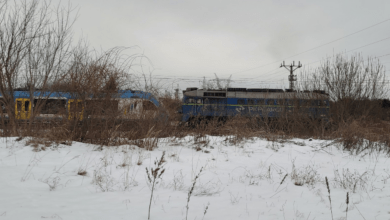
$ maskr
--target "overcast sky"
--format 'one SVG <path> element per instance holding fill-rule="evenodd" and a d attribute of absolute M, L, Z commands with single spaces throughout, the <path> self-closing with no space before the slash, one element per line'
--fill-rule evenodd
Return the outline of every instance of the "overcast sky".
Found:
<path fill-rule="evenodd" d="M 150 1 L 146 0 L 70 0 L 71 4 L 79 10 L 79 16 L 74 27 L 76 37 L 85 36 L 93 47 L 107 49 L 117 46 L 131 47 L 136 45 L 140 48 L 131 50 L 127 53 L 143 53 L 152 61 L 153 74 L 162 84 L 170 86 L 178 84 L 182 90 L 188 86 L 199 86 L 199 81 L 204 77 L 213 78 L 215 73 L 222 78 L 228 78 L 232 73 L 233 86 L 252 87 L 261 87 L 265 81 L 272 87 L 281 87 L 282 82 L 287 85 L 288 70 L 279 68 L 280 62 L 284 60 L 288 63 L 300 61 L 305 67 L 312 62 L 311 67 L 320 64 L 319 60 L 337 53 L 349 51 L 350 55 L 360 51 L 364 56 L 382 56 L 381 60 L 387 67 L 387 72 L 390 76 L 390 55 L 384 56 L 390 53 L 390 0 L 313 0 L 309 1 L 293 0 L 268 0 L 246 1 L 224 0 L 199 0 L 195 1 L 173 0 Z M 305 53 L 304 52 L 376 24 L 378 25 L 343 39 Z"/>

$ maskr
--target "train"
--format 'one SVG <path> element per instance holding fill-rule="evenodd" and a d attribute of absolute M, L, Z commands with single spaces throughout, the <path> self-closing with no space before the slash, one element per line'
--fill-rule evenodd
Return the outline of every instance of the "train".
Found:
<path fill-rule="evenodd" d="M 216 89 L 199 89 L 195 87 L 190 87 L 183 91 L 183 97 L 180 112 L 182 122 L 188 122 L 196 118 L 210 119 L 211 118 L 226 119 L 230 117 L 238 116 L 268 118 L 277 118 L 291 115 L 295 117 L 303 116 L 321 120 L 328 120 L 329 114 L 329 95 L 322 90 L 306 91 L 302 91 L 262 88 L 238 88 Z M 157 98 L 150 93 L 141 91 L 129 90 L 122 90 L 109 94 L 97 94 L 93 95 L 56 91 L 52 92 L 48 91 L 36 91 L 32 93 L 26 90 L 13 91 L 14 103 L 14 109 L 15 119 L 21 121 L 31 120 L 34 112 L 34 121 L 46 121 L 55 119 L 82 120 L 100 117 L 109 111 L 115 112 L 116 117 L 122 119 L 139 119 L 142 117 L 150 117 L 150 113 L 156 115 L 158 110 L 162 105 Z M 0 118 L 3 123 L 9 119 L 6 103 L 2 94 L 0 92 L 0 104 L 2 108 Z M 39 113 L 37 106 L 40 99 L 44 105 L 39 108 Z"/>
<path fill-rule="evenodd" d="M 199 89 L 195 87 L 190 87 L 183 91 L 183 96 L 181 112 L 182 114 L 182 122 L 188 122 L 196 118 L 215 118 L 224 119 L 235 116 L 255 117 L 266 118 L 278 118 L 283 116 L 292 115 L 296 117 L 301 116 L 322 120 L 328 120 L 329 114 L 329 95 L 322 90 L 306 91 L 299 91 L 288 89 L 250 88 L 205 89 Z"/>
<path fill-rule="evenodd" d="M 129 90 L 121 90 L 115 93 L 91 95 L 85 94 L 79 94 L 71 92 L 51 91 L 36 91 L 32 93 L 26 90 L 13 91 L 15 114 L 15 119 L 21 121 L 30 120 L 34 111 L 35 115 L 34 121 L 44 121 L 52 119 L 62 119 L 67 118 L 68 120 L 75 119 L 81 121 L 88 118 L 95 117 L 92 113 L 100 115 L 110 110 L 115 112 L 120 118 L 129 119 L 139 118 L 143 114 L 148 111 L 154 113 L 160 105 L 159 101 L 150 93 L 141 91 Z M 7 107 L 4 96 L 0 92 L 1 119 L 6 122 L 9 118 Z M 39 112 L 35 112 L 40 99 L 42 104 Z"/>

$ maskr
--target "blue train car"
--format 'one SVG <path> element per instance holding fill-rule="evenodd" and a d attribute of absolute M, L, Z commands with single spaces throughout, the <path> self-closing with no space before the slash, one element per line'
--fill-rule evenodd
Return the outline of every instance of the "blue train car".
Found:
<path fill-rule="evenodd" d="M 40 110 L 36 115 L 35 119 L 44 119 L 56 117 L 61 118 L 65 115 L 68 119 L 77 118 L 82 121 L 85 114 L 86 114 L 85 110 L 89 105 L 92 106 L 92 102 L 96 107 L 96 101 L 107 94 L 99 94 L 97 98 L 92 95 L 84 94 L 77 94 L 70 92 L 58 92 L 38 91 L 34 92 L 32 98 L 29 91 L 15 91 L 13 92 L 15 107 L 15 118 L 19 120 L 29 120 L 39 100 L 43 101 L 44 104 Z M 129 117 L 130 113 L 142 109 L 142 102 L 147 102 L 156 108 L 160 106 L 160 104 L 156 98 L 151 94 L 146 92 L 129 90 L 121 90 L 114 94 L 110 94 L 110 106 L 101 106 L 101 108 L 105 108 L 110 107 L 122 112 L 125 119 Z M 0 103 L 2 108 L 1 117 L 7 121 L 8 117 L 6 109 L 7 105 L 2 94 L 0 94 Z"/>
<path fill-rule="evenodd" d="M 237 115 L 251 117 L 255 116 L 260 117 L 276 118 L 290 114 L 305 116 L 321 119 L 327 119 L 329 114 L 329 96 L 323 91 L 296 91 L 277 89 L 258 89 L 232 88 L 216 90 L 206 90 L 194 88 L 188 88 L 183 92 L 182 117 L 182 121 L 186 122 L 195 117 L 203 117 L 207 118 L 216 117 L 232 117 Z"/>

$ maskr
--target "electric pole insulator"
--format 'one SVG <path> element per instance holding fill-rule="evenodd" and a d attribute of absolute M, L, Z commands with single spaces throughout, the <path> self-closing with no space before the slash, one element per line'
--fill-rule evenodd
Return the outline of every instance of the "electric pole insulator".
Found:
<path fill-rule="evenodd" d="M 299 60 L 297 67 L 295 64 L 295 61 L 293 61 L 293 63 L 289 66 L 287 65 L 286 67 L 284 60 L 280 67 L 285 67 L 288 71 L 289 69 L 290 74 L 288 78 L 290 86 L 289 88 L 290 90 L 294 90 L 294 82 L 297 81 L 297 75 L 293 75 L 293 72 L 297 69 L 302 67 L 302 65 Z"/>
<path fill-rule="evenodd" d="M 289 81 L 297 81 L 297 75 L 289 75 L 288 77 Z"/>

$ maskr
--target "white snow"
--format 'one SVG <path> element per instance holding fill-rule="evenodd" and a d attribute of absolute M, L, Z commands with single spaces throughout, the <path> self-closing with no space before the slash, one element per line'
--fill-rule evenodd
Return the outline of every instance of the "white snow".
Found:
<path fill-rule="evenodd" d="M 345 219 L 348 213 L 348 219 L 390 219 L 390 163 L 387 156 L 383 153 L 374 152 L 355 156 L 341 150 L 339 145 L 330 140 L 313 140 L 293 139 L 283 143 L 269 141 L 262 139 L 255 139 L 232 144 L 234 138 L 208 136 L 197 141 L 192 136 L 179 139 L 160 139 L 157 150 L 146 151 L 135 146 L 104 147 L 101 151 L 97 150 L 99 146 L 74 142 L 71 146 L 66 145 L 52 146 L 37 152 L 30 146 L 25 146 L 26 139 L 17 142 L 15 138 L 0 138 L 0 219 L 147 219 L 151 189 L 147 179 L 145 168 L 153 168 L 155 160 L 160 158 L 164 150 L 166 154 L 165 172 L 154 193 L 151 211 L 151 220 L 186 219 L 186 210 L 188 191 L 200 169 L 204 169 L 197 182 L 189 203 L 188 220 L 224 219 L 324 219 L 328 220 L 332 218 L 325 177 L 329 179 L 333 215 L 333 219 Z M 349 206 L 346 214 L 346 195 L 349 191 Z M 88 171 L 85 177 L 77 173 L 84 170 Z M 280 184 L 286 174 L 284 182 Z"/>

